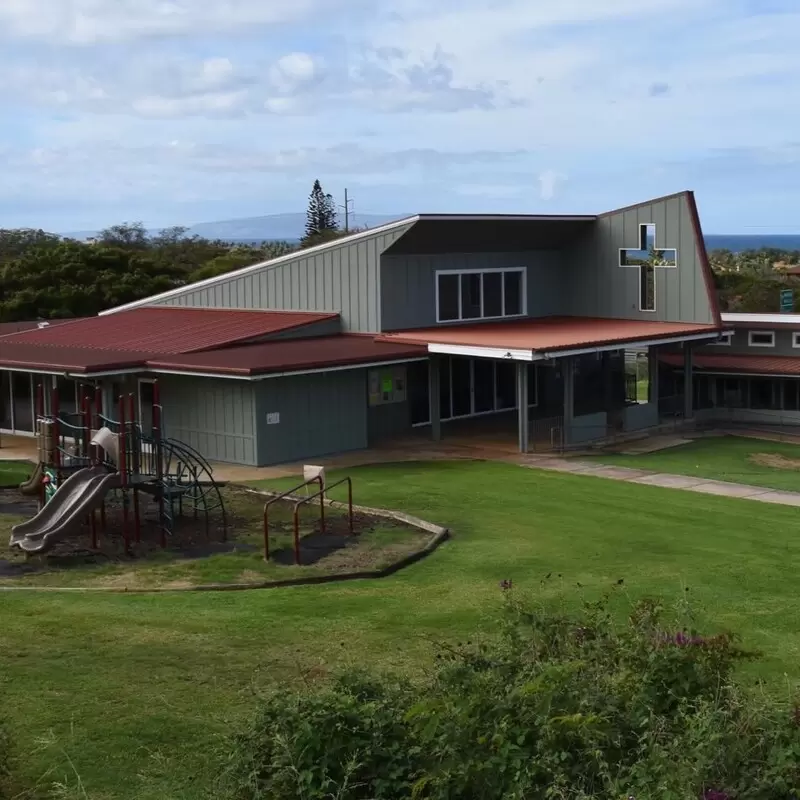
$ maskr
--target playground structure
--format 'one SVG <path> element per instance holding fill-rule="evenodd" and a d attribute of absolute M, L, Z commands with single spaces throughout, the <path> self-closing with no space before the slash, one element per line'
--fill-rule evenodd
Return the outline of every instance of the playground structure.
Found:
<path fill-rule="evenodd" d="M 220 486 L 214 479 L 211 466 L 193 447 L 164 436 L 163 415 L 158 386 L 154 383 L 152 430 L 146 433 L 136 415 L 136 403 L 133 395 L 121 396 L 116 404 L 117 418 L 104 414 L 102 390 L 97 386 L 93 396 L 84 396 L 80 412 L 61 413 L 57 388 L 49 394 L 49 403 L 43 386 L 38 386 L 36 417 L 39 461 L 32 477 L 19 487 L 24 494 L 39 496 L 39 513 L 30 520 L 12 528 L 11 544 L 28 553 L 44 553 L 62 540 L 79 532 L 88 521 L 93 549 L 98 549 L 99 532 L 107 528 L 106 502 L 110 493 L 121 495 L 122 515 L 122 534 L 126 554 L 131 552 L 132 544 L 141 542 L 142 524 L 140 498 L 143 493 L 157 501 L 157 528 L 161 547 L 167 547 L 178 518 L 190 512 L 196 520 L 203 516 L 206 535 L 210 533 L 210 513 L 219 510 L 224 538 L 227 532 L 227 517 Z"/>
<path fill-rule="evenodd" d="M 295 487 L 269 499 L 264 505 L 263 518 L 264 544 L 264 561 L 270 561 L 269 526 L 269 510 L 271 506 L 280 501 L 286 501 L 288 497 L 293 499 L 293 544 L 295 565 L 301 565 L 301 554 L 299 528 L 299 511 L 301 506 L 318 498 L 320 502 L 320 533 L 326 533 L 325 511 L 325 495 L 328 490 L 347 483 L 348 494 L 349 532 L 354 535 L 353 497 L 352 492 L 352 479 L 348 476 L 326 486 L 324 475 L 315 475 Z M 320 487 L 314 493 L 295 500 L 294 495 L 303 488 L 307 488 L 313 484 Z"/>

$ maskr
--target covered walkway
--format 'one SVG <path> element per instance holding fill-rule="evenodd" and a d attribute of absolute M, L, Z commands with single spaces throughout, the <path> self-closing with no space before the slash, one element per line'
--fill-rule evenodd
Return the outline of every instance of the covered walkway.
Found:
<path fill-rule="evenodd" d="M 562 445 L 573 446 L 603 439 L 612 432 L 630 432 L 654 427 L 658 424 L 657 379 L 651 384 L 650 395 L 644 402 L 628 395 L 624 362 L 625 348 L 647 349 L 652 365 L 650 375 L 657 376 L 657 350 L 658 346 L 715 339 L 720 332 L 716 325 L 626 319 L 555 316 L 410 329 L 381 334 L 376 340 L 398 344 L 424 346 L 429 354 L 430 431 L 434 441 L 442 438 L 444 419 L 502 408 L 516 408 L 518 452 L 526 453 L 530 451 L 532 418 L 558 419 L 549 423 L 550 436 L 558 436 Z M 455 364 L 465 378 L 454 381 Z M 540 394 L 548 405 L 540 408 Z M 539 392 L 546 383 L 549 391 Z M 498 407 L 498 397 L 506 404 Z M 539 406 L 533 415 L 529 409 Z"/>

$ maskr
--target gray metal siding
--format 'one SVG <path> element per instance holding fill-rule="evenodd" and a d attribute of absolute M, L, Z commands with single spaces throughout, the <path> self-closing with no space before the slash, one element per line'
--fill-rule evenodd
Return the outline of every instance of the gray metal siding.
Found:
<path fill-rule="evenodd" d="M 653 203 L 647 203 L 599 218 L 593 229 L 567 250 L 568 296 L 568 310 L 569 314 L 659 321 L 713 323 L 713 313 L 706 285 L 688 197 L 680 195 Z M 638 247 L 639 224 L 654 223 L 656 227 L 656 243 L 659 248 L 677 248 L 678 268 L 656 269 L 656 311 L 651 312 L 639 311 L 639 270 L 619 266 L 619 249 Z"/>
<path fill-rule="evenodd" d="M 562 254 L 558 251 L 534 251 L 505 253 L 457 253 L 437 255 L 385 255 L 381 257 L 380 274 L 382 330 L 387 331 L 436 326 L 436 271 L 441 270 L 467 270 L 527 267 L 527 311 L 530 318 L 566 313 L 565 294 L 567 283 L 564 275 Z"/>
<path fill-rule="evenodd" d="M 406 401 L 401 403 L 393 403 L 368 407 L 367 415 L 368 435 L 368 445 L 372 446 L 380 442 L 407 434 L 412 430 L 410 404 Z"/>
<path fill-rule="evenodd" d="M 333 335 L 341 332 L 342 328 L 341 320 L 338 318 L 326 320 L 279 332 L 265 338 L 269 341 L 278 340 L 286 340 L 312 337 Z"/>
<path fill-rule="evenodd" d="M 292 462 L 367 447 L 367 394 L 366 371 L 362 368 L 269 379 L 258 382 L 256 408 L 258 439 L 258 464 L 265 465 Z M 267 414 L 280 414 L 278 424 L 267 424 Z"/>
<path fill-rule="evenodd" d="M 723 355 L 751 355 L 781 357 L 793 356 L 800 358 L 800 348 L 792 347 L 793 331 L 788 329 L 774 329 L 775 337 L 775 347 L 752 346 L 748 345 L 749 337 L 749 330 L 738 327 L 735 331 L 730 345 L 707 345 L 700 347 L 696 347 L 696 352 L 706 354 Z M 761 327 L 753 331 L 766 332 L 769 328 Z"/>
<path fill-rule="evenodd" d="M 251 465 L 256 465 L 255 412 L 255 394 L 253 384 L 242 381 L 197 377 L 161 376 L 159 380 L 164 417 L 164 427 L 167 436 L 185 442 L 193 447 L 209 460 Z"/>
<path fill-rule="evenodd" d="M 185 291 L 153 303 L 159 305 L 199 307 L 326 311 L 340 311 L 344 330 L 375 332 L 380 330 L 379 275 L 380 254 L 411 226 L 404 226 L 393 231 L 365 238 L 304 256 L 301 250 L 296 257 L 274 266 L 267 265 L 245 275 L 232 275 L 208 285 Z"/>

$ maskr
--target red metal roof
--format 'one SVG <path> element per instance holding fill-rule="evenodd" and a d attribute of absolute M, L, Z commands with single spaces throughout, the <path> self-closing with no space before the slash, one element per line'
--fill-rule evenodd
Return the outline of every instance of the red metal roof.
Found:
<path fill-rule="evenodd" d="M 10 334 L 33 330 L 44 324 L 45 328 L 75 321 L 82 318 L 73 318 L 71 319 L 55 319 L 35 321 L 28 321 L 6 322 L 0 323 L 0 336 L 5 336 Z"/>
<path fill-rule="evenodd" d="M 309 312 L 179 308 L 166 306 L 140 308 L 114 314 L 67 322 L 57 326 L 26 331 L 3 338 L 0 344 L 0 362 L 6 347 L 17 345 L 34 345 L 59 348 L 69 347 L 92 350 L 139 352 L 158 354 L 186 353 L 212 349 L 288 330 L 324 320 L 336 318 L 338 314 Z"/>
<path fill-rule="evenodd" d="M 800 375 L 800 358 L 792 357 L 773 357 L 767 356 L 702 354 L 696 353 L 692 356 L 694 369 L 722 372 L 749 374 L 776 375 Z M 676 367 L 683 366 L 684 360 L 683 353 L 666 353 L 659 356 L 662 362 Z"/>
<path fill-rule="evenodd" d="M 433 344 L 540 351 L 557 351 L 612 344 L 621 344 L 706 333 L 712 334 L 718 331 L 717 326 L 682 323 L 563 316 L 500 322 L 453 325 L 383 334 L 378 340 L 423 344 Z"/>
<path fill-rule="evenodd" d="M 364 363 L 388 361 L 427 356 L 427 350 L 424 346 L 376 341 L 372 336 L 355 334 L 339 334 L 339 335 L 276 341 L 177 356 L 151 358 L 146 363 L 147 369 L 248 376 L 280 372 L 296 371 Z"/>
<path fill-rule="evenodd" d="M 154 354 L 149 353 L 117 350 L 90 349 L 70 346 L 62 347 L 55 345 L 47 346 L 27 344 L 5 344 L 6 337 L 0 337 L 0 368 L 48 372 L 91 373 L 130 369 L 142 365 L 147 358 Z"/>

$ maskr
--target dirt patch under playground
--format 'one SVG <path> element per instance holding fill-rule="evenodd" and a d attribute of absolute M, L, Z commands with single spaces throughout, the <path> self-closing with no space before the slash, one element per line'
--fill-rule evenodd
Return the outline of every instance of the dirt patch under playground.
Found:
<path fill-rule="evenodd" d="M 352 534 L 346 512 L 332 508 L 326 509 L 324 529 L 318 505 L 301 507 L 299 531 L 300 566 L 295 565 L 293 534 L 293 501 L 282 501 L 272 507 L 270 518 L 270 562 L 263 562 L 263 514 L 266 497 L 242 487 L 230 486 L 223 489 L 226 510 L 225 523 L 217 512 L 207 521 L 190 513 L 176 518 L 165 550 L 161 547 L 157 503 L 147 496 L 140 497 L 140 542 L 133 541 L 127 553 L 123 541 L 123 507 L 120 496 L 108 496 L 105 511 L 106 526 L 99 528 L 96 548 L 87 523 L 45 553 L 29 556 L 6 545 L 12 525 L 36 515 L 37 499 L 22 497 L 16 489 L 0 490 L 0 584 L 57 585 L 115 588 L 185 588 L 196 585 L 241 582 L 243 574 L 256 581 L 299 577 L 303 575 L 332 575 L 385 568 L 424 547 L 431 535 L 399 521 L 376 517 L 360 511 L 354 512 Z"/>
<path fill-rule="evenodd" d="M 789 458 L 782 455 L 763 453 L 757 453 L 749 456 L 749 460 L 753 463 L 760 466 L 776 469 L 791 471 L 796 471 L 800 470 L 800 459 Z"/>

